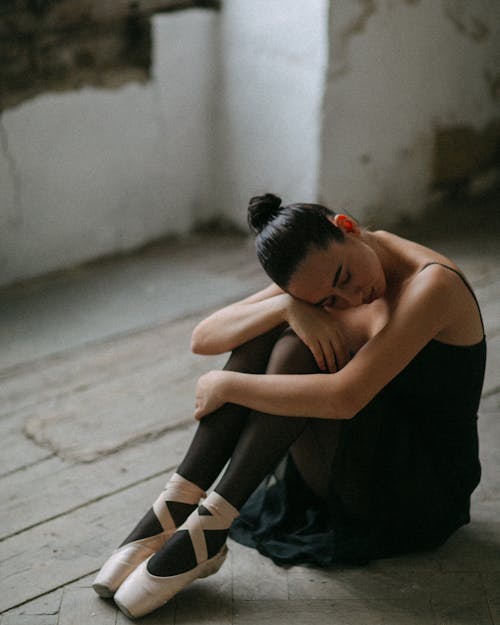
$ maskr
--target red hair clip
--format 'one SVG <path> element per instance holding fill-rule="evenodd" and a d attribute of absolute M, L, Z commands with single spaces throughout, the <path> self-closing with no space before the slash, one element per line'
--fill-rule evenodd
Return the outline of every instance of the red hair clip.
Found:
<path fill-rule="evenodd" d="M 347 216 L 343 215 L 339 215 L 337 218 L 338 223 L 339 227 L 341 227 L 347 232 L 353 232 L 354 228 L 354 225 L 352 221 Z"/>

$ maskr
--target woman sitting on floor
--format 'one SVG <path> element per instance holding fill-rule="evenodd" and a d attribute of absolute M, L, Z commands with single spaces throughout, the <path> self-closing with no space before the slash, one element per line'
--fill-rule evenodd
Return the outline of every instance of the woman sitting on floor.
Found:
<path fill-rule="evenodd" d="M 433 250 L 390 233 L 362 229 L 354 219 L 316 204 L 293 204 L 282 207 L 280 198 L 268 193 L 250 200 L 249 224 L 256 233 L 257 256 L 273 284 L 258 293 L 215 312 L 194 329 L 192 351 L 202 354 L 232 353 L 224 369 L 202 375 L 197 384 L 195 418 L 201 421 L 183 460 L 156 501 L 129 536 L 103 566 L 93 585 L 100 596 L 113 596 L 122 611 L 134 618 L 161 606 L 192 580 L 217 572 L 227 554 L 226 536 L 254 547 L 277 563 L 310 563 L 325 567 L 336 562 L 361 562 L 440 545 L 458 528 L 469 521 L 470 496 L 479 481 L 477 414 L 485 368 L 486 346 L 481 314 L 471 287 L 453 262 Z M 205 495 L 229 459 L 229 464 L 213 491 Z"/>

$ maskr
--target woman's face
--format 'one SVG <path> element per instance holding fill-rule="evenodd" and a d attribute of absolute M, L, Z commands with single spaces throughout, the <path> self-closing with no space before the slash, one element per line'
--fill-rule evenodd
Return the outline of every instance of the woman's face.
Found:
<path fill-rule="evenodd" d="M 287 289 L 292 296 L 309 303 L 326 308 L 344 309 L 369 303 L 383 294 L 386 287 L 385 275 L 379 258 L 373 248 L 364 241 L 359 232 L 347 233 L 343 242 L 332 241 L 327 249 L 312 248 L 294 272 Z"/>

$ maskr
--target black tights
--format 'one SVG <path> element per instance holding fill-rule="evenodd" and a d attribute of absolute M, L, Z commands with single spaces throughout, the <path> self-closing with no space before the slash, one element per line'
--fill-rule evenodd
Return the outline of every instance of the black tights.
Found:
<path fill-rule="evenodd" d="M 236 404 L 226 404 L 201 420 L 187 453 L 176 472 L 204 490 L 209 489 L 229 460 L 228 466 L 215 490 L 236 508 L 240 508 L 266 475 L 273 470 L 288 450 L 305 481 L 318 496 L 325 497 L 331 478 L 332 463 L 338 437 L 339 424 L 334 421 L 310 418 L 278 416 L 257 412 Z M 289 328 L 283 325 L 244 344 L 233 351 L 225 367 L 227 370 L 249 373 L 307 374 L 319 371 L 310 351 Z M 163 530 L 151 508 L 122 543 L 123 544 L 159 533 Z M 174 502 L 169 502 L 169 509 L 178 527 L 196 506 Z"/>
<path fill-rule="evenodd" d="M 239 405 L 227 404 L 201 420 L 187 453 L 177 470 L 178 474 L 207 491 L 229 460 L 229 464 L 214 490 L 239 510 L 268 472 L 273 470 L 289 449 L 294 461 L 305 480 L 318 495 L 323 496 L 330 479 L 332 462 L 338 434 L 337 422 L 301 417 L 277 416 L 251 410 Z M 290 329 L 281 326 L 246 343 L 233 351 L 224 369 L 238 372 L 280 374 L 311 374 L 319 371 L 310 351 Z M 179 574 L 196 566 L 196 558 L 187 530 L 178 530 L 149 561 L 147 567 L 152 575 L 169 576 Z M 225 542 L 229 529 L 204 532 L 209 557 L 214 556 Z M 201 514 L 208 513 L 200 504 Z"/>
<path fill-rule="evenodd" d="M 272 415 L 250 410 L 240 405 L 227 404 L 202 419 L 189 448 L 177 471 L 181 475 L 206 490 L 211 486 L 229 459 L 229 463 L 215 490 L 235 507 L 239 509 L 266 475 L 275 467 L 289 449 L 297 467 L 310 487 L 320 496 L 324 496 L 330 479 L 331 469 L 338 433 L 338 424 L 333 421 L 292 416 L 288 417 Z M 226 370 L 250 373 L 291 374 L 306 374 L 319 372 L 311 352 L 288 327 L 281 326 L 244 344 L 233 351 L 225 367 Z"/>

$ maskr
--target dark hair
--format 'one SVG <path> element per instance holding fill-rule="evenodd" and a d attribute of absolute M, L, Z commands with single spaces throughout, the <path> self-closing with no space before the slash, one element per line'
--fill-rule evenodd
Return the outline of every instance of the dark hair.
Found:
<path fill-rule="evenodd" d="M 266 195 L 251 197 L 248 208 L 248 226 L 257 234 L 255 242 L 258 259 L 269 277 L 282 288 L 286 288 L 295 270 L 311 248 L 325 249 L 331 241 L 344 242 L 344 233 L 327 218 L 334 217 L 336 213 L 328 208 L 318 204 L 298 203 L 282 206 L 280 197 L 266 192 Z"/>

